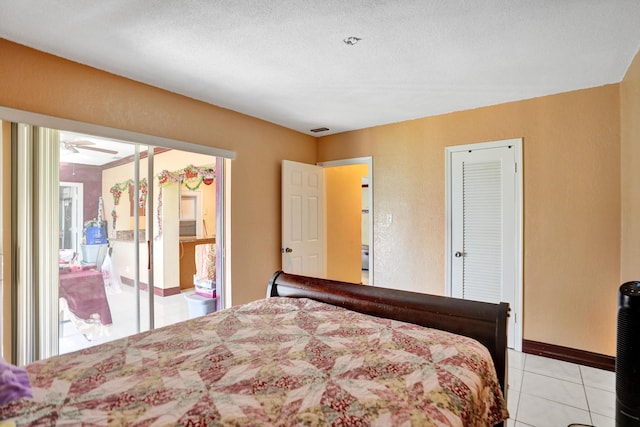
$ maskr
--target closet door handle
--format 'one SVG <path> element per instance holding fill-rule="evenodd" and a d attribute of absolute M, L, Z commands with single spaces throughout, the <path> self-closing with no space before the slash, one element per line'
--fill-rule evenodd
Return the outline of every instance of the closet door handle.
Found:
<path fill-rule="evenodd" d="M 460 251 L 456 251 L 454 255 L 455 257 L 459 258 L 464 256 L 464 253 Z"/>

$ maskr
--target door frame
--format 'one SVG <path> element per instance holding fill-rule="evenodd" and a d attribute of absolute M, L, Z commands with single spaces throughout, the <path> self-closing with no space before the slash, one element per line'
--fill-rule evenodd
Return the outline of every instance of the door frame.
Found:
<path fill-rule="evenodd" d="M 515 351 L 522 351 L 523 332 L 522 328 L 523 322 L 522 310 L 523 304 L 523 175 L 523 161 L 522 138 L 509 139 L 445 147 L 445 154 L 446 186 L 445 191 L 446 203 L 445 208 L 446 230 L 445 263 L 445 292 L 447 296 L 452 296 L 452 278 L 450 256 L 451 252 L 452 224 L 451 217 L 453 212 L 452 205 L 452 170 L 451 165 L 453 152 L 497 148 L 501 147 L 512 146 L 514 150 L 514 155 L 516 166 L 515 180 L 516 178 L 514 199 L 515 205 L 515 228 L 514 232 L 515 248 L 517 248 L 515 272 L 516 282 L 514 296 L 514 306 L 511 311 L 511 315 L 515 316 L 514 347 Z"/>
<path fill-rule="evenodd" d="M 74 239 L 76 252 L 80 252 L 82 240 L 82 232 L 84 221 L 84 216 L 83 208 L 84 204 L 83 199 L 84 183 L 80 182 L 61 181 L 59 184 L 59 187 L 75 187 L 76 193 L 74 197 L 75 209 L 76 210 L 75 215 L 76 220 L 74 225 L 76 228 L 76 234 Z"/>
<path fill-rule="evenodd" d="M 319 162 L 316 164 L 324 168 L 331 167 L 364 164 L 368 165 L 368 177 L 369 183 L 368 187 L 369 209 L 369 269 L 369 286 L 375 286 L 375 274 L 374 263 L 375 257 L 374 240 L 374 224 L 373 217 L 374 207 L 373 188 L 374 182 L 373 159 L 372 155 L 366 157 L 362 157 L 343 159 L 331 161 Z"/>
<path fill-rule="evenodd" d="M 185 190 L 180 187 L 180 203 L 179 216 L 180 220 L 186 219 L 189 220 L 195 220 L 195 236 L 203 236 L 203 224 L 202 209 L 203 205 L 202 198 L 202 190 Z M 185 199 L 193 200 L 193 204 L 194 218 L 187 218 L 183 217 L 183 203 Z"/>

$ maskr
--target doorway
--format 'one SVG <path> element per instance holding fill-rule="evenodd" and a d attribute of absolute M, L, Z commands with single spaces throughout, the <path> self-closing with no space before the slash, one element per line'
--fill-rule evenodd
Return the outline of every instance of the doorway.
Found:
<path fill-rule="evenodd" d="M 446 148 L 447 231 L 446 264 L 447 295 L 460 298 L 496 303 L 509 302 L 511 310 L 508 331 L 508 346 L 521 351 L 522 331 L 521 310 L 522 302 L 522 139 L 507 140 L 450 147 Z"/>
<path fill-rule="evenodd" d="M 80 251 L 82 240 L 82 232 L 84 219 L 82 207 L 83 207 L 84 184 L 75 182 L 60 182 L 60 215 L 60 226 L 59 230 L 60 240 L 60 250 L 69 250 L 75 253 Z"/>
<path fill-rule="evenodd" d="M 320 179 L 325 190 L 313 197 L 323 197 L 312 204 L 323 207 L 317 218 L 325 218 L 319 226 L 318 237 L 325 240 L 322 244 L 326 248 L 320 258 L 325 259 L 327 277 L 337 280 L 374 285 L 374 256 L 373 221 L 370 220 L 373 210 L 373 168 L 371 156 L 318 163 L 318 166 L 299 164 L 301 168 L 310 169 Z M 309 204 L 291 203 L 286 195 L 291 193 L 284 184 L 290 181 L 283 165 L 283 201 L 282 205 L 283 225 L 282 248 L 282 265 L 284 270 L 297 274 L 303 274 L 302 270 L 295 270 L 295 256 L 289 231 L 294 224 L 296 229 L 307 230 L 311 226 L 304 221 L 315 220 L 316 216 L 309 217 L 302 212 L 302 208 L 296 210 L 294 206 L 305 206 Z M 309 244 L 314 246 L 318 244 L 315 240 Z M 293 223 L 291 218 L 298 218 Z M 303 253 L 302 249 L 298 248 L 298 252 Z"/>

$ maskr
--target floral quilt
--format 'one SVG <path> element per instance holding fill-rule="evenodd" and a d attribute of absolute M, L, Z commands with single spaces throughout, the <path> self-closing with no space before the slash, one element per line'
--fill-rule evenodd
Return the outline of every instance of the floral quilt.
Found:
<path fill-rule="evenodd" d="M 0 407 L 0 419 L 15 421 L 16 425 L 164 426 L 169 425 L 200 426 L 491 426 L 509 417 L 488 350 L 476 341 L 469 338 L 411 324 L 366 315 L 307 299 L 269 298 L 90 348 L 26 365 L 35 395 Z"/>

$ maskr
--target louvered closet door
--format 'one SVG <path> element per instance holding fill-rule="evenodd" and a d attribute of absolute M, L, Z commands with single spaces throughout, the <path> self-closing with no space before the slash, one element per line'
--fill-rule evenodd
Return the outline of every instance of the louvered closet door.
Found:
<path fill-rule="evenodd" d="M 514 199 L 515 173 L 514 149 L 507 147 L 452 152 L 452 194 L 451 275 L 453 296 L 465 299 L 496 303 L 504 301 L 514 307 L 516 251 L 514 235 L 515 207 Z M 513 341 L 514 326 L 509 326 L 509 340 Z M 515 316 L 511 316 L 510 323 L 514 320 Z"/>

